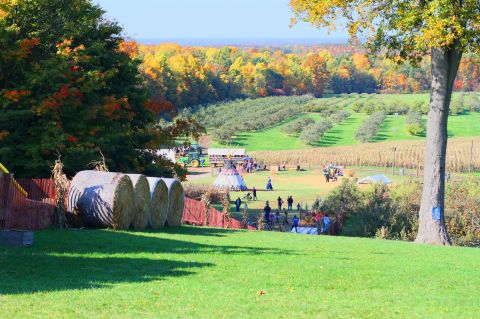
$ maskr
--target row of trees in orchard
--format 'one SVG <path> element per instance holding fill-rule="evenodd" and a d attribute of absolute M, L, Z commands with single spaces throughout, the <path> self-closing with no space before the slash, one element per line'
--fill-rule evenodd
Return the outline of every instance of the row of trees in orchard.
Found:
<path fill-rule="evenodd" d="M 103 153 L 111 170 L 130 172 L 134 171 L 155 174 L 173 174 L 167 164 L 144 149 L 173 141 L 177 135 L 197 129 L 190 120 L 179 120 L 168 126 L 155 125 L 157 114 L 169 110 L 165 106 L 150 98 L 139 68 L 140 62 L 132 57 L 131 52 L 124 47 L 120 26 L 104 19 L 102 9 L 87 0 L 35 0 L 0 0 L 0 161 L 18 176 L 49 176 L 54 159 L 61 156 L 68 174 L 86 168 Z"/>
<path fill-rule="evenodd" d="M 142 68 L 149 85 L 161 102 L 179 107 L 183 107 L 245 97 L 262 97 L 276 95 L 295 95 L 310 94 L 319 97 L 326 93 L 370 93 L 374 92 L 397 93 L 422 92 L 430 89 L 431 81 L 428 58 L 424 60 L 416 68 L 409 64 L 401 65 L 380 56 L 367 57 L 360 49 L 344 45 L 316 46 L 293 46 L 254 48 L 242 47 L 190 47 L 173 44 L 161 44 L 154 46 L 140 45 L 138 49 L 143 62 Z M 480 66 L 478 56 L 466 56 L 461 65 L 455 86 L 456 90 L 470 91 L 479 89 L 480 77 Z M 131 42 L 132 47 L 138 45 Z"/>

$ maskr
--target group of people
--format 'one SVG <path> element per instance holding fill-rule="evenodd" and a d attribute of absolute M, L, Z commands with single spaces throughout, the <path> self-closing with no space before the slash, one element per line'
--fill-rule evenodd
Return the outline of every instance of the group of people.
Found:
<path fill-rule="evenodd" d="M 245 173 L 244 172 L 248 173 L 252 173 L 253 171 L 257 171 L 265 168 L 259 164 L 255 161 L 254 162 L 253 158 L 247 157 L 249 158 L 245 158 L 242 164 L 240 165 L 239 169 L 241 173 Z"/>
<path fill-rule="evenodd" d="M 336 181 L 338 177 L 339 176 L 343 176 L 343 174 L 342 170 L 338 167 L 331 163 L 329 164 L 323 168 L 323 174 L 325 178 L 326 183 L 329 183 L 331 179 L 332 180 Z"/>
<path fill-rule="evenodd" d="M 266 229 L 272 230 L 275 223 L 278 224 L 280 223 L 280 217 L 281 205 L 279 201 L 279 208 L 276 209 L 275 213 L 272 213 L 272 209 L 270 206 L 269 201 L 267 201 L 265 206 L 263 210 L 263 217 Z M 288 210 L 284 208 L 283 209 L 283 214 L 282 227 L 289 226 L 290 224 L 288 218 Z M 299 223 L 299 219 L 296 214 L 293 219 L 293 222 L 292 229 L 298 227 Z M 280 196 L 279 199 L 281 200 Z"/>
<path fill-rule="evenodd" d="M 279 196 L 277 200 L 279 206 L 273 214 L 268 200 L 263 210 L 263 217 L 266 229 L 271 230 L 273 229 L 274 224 L 280 224 L 280 211 L 282 210 L 283 200 Z M 317 234 L 329 234 L 331 221 L 328 213 L 323 216 L 320 212 L 317 212 L 315 216 L 315 220 L 317 227 Z M 288 214 L 292 209 L 293 203 L 293 199 L 290 195 L 287 200 L 288 205 L 288 209 L 283 208 L 283 216 L 282 225 L 283 229 L 290 226 L 290 223 L 288 218 Z M 290 231 L 298 232 L 298 227 L 300 222 L 300 218 L 296 215 L 294 215 L 291 226 Z M 296 204 L 299 211 L 300 211 L 300 204 Z"/>
<path fill-rule="evenodd" d="M 292 211 L 293 209 L 293 203 L 294 201 L 292 196 L 288 196 L 287 201 L 287 210 Z M 278 210 L 281 210 L 284 203 L 283 199 L 279 196 L 277 199 Z M 297 210 L 300 210 L 301 207 L 299 202 L 297 205 Z"/>
<path fill-rule="evenodd" d="M 280 224 L 280 216 L 283 208 L 283 214 L 282 227 L 285 229 L 286 226 L 291 226 L 288 217 L 289 211 L 293 211 L 293 205 L 294 201 L 292 196 L 288 196 L 287 201 L 287 208 L 283 207 L 284 202 L 280 195 L 277 199 L 277 208 L 273 214 L 269 201 L 267 201 L 265 206 L 263 210 L 264 217 L 264 221 L 267 228 L 271 230 L 274 224 Z M 299 226 L 300 218 L 296 215 L 293 216 L 291 230 L 295 229 L 297 232 L 297 227 Z M 302 206 L 298 202 L 297 206 L 297 210 L 300 211 Z"/>
<path fill-rule="evenodd" d="M 191 147 L 189 146 L 180 146 L 178 147 L 174 147 L 174 150 L 177 156 L 185 156 L 191 151 Z M 201 155 L 201 149 L 199 149 L 199 155 Z"/>

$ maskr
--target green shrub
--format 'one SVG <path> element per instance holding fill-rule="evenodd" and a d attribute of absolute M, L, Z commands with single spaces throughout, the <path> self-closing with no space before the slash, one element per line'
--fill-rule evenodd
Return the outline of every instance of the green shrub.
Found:
<path fill-rule="evenodd" d="M 355 138 L 361 142 L 366 143 L 376 135 L 379 130 L 381 125 L 386 118 L 386 114 L 383 112 L 376 112 L 366 119 L 358 129 L 355 134 Z"/>
<path fill-rule="evenodd" d="M 364 105 L 365 104 L 361 102 L 357 102 L 352 105 L 352 110 L 357 113 L 363 112 Z"/>
<path fill-rule="evenodd" d="M 418 136 L 426 134 L 425 133 L 426 129 L 423 123 L 422 116 L 422 114 L 418 112 L 410 110 L 407 114 L 405 122 L 406 124 L 406 128 L 409 134 L 414 136 Z"/>
<path fill-rule="evenodd" d="M 329 116 L 336 112 L 338 110 L 338 106 L 337 104 L 343 99 L 333 99 L 332 98 L 333 102 L 327 103 L 323 101 L 315 100 L 307 104 L 306 108 L 304 109 L 308 112 L 312 112 L 319 113 L 325 116 Z"/>
<path fill-rule="evenodd" d="M 373 185 L 364 191 L 360 191 L 354 182 L 346 180 L 323 200 L 319 200 L 318 204 L 323 211 L 335 214 L 345 211 L 347 219 L 346 224 L 342 232 L 345 235 L 369 237 L 376 237 L 384 239 L 406 240 L 411 241 L 415 239 L 418 229 L 418 213 L 420 209 L 422 190 L 422 185 L 419 181 L 410 180 L 391 188 L 380 184 Z M 453 244 L 465 246 L 480 246 L 480 179 L 474 178 L 457 182 L 459 181 L 447 182 L 445 202 L 445 220 L 448 231 Z"/>
<path fill-rule="evenodd" d="M 216 141 L 217 141 L 221 143 L 227 143 L 231 142 L 234 133 L 232 130 L 226 129 L 220 128 L 222 129 L 214 130 L 212 133 L 212 138 Z"/>
<path fill-rule="evenodd" d="M 351 114 L 347 111 L 344 110 L 340 110 L 333 114 L 330 118 L 334 124 L 336 124 L 340 123 L 349 117 L 350 117 Z"/>
<path fill-rule="evenodd" d="M 477 94 L 478 93 L 475 93 L 470 96 L 470 106 L 469 104 L 470 111 L 476 112 L 480 112 L 480 99 Z"/>
<path fill-rule="evenodd" d="M 450 237 L 453 243 L 457 245 L 472 246 L 480 246 L 480 180 L 476 178 L 459 181 L 454 181 L 447 183 L 445 205 L 445 220 Z"/>
<path fill-rule="evenodd" d="M 327 131 L 333 127 L 333 126 L 332 122 L 328 119 L 323 119 L 318 122 L 311 124 L 305 128 L 302 132 L 300 136 L 300 140 L 309 145 L 313 145 L 319 141 Z"/>
<path fill-rule="evenodd" d="M 429 104 L 423 101 L 416 101 L 418 102 L 414 102 L 410 107 L 411 110 L 423 114 L 427 114 L 428 112 Z"/>
<path fill-rule="evenodd" d="M 284 132 L 290 135 L 301 133 L 303 129 L 304 129 L 311 124 L 315 123 L 315 121 L 308 117 L 304 117 L 306 118 L 301 118 L 293 121 L 286 125 L 283 129 Z"/>
<path fill-rule="evenodd" d="M 454 98 L 450 105 L 449 114 L 456 115 L 462 114 L 465 110 L 464 101 L 464 95 L 465 94 L 461 93 L 455 98 Z"/>
<path fill-rule="evenodd" d="M 357 212 L 361 209 L 362 205 L 362 192 L 358 188 L 354 180 L 343 179 L 341 184 L 337 187 L 323 200 L 321 204 L 320 209 L 324 211 L 335 215 L 344 212 L 348 217 Z"/>

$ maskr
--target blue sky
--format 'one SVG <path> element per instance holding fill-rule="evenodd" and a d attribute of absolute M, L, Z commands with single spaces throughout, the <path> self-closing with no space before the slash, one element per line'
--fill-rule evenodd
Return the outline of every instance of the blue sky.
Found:
<path fill-rule="evenodd" d="M 346 38 L 346 33 L 342 28 L 330 34 L 325 30 L 318 30 L 305 23 L 298 24 L 292 29 L 288 26 L 292 13 L 288 5 L 288 0 L 93 0 L 106 10 L 108 18 L 118 21 L 124 28 L 127 36 L 139 40 L 164 40 L 168 39 L 187 42 L 197 39 L 235 40 L 274 39 L 295 43 L 307 39 L 322 42 L 343 42 Z"/>

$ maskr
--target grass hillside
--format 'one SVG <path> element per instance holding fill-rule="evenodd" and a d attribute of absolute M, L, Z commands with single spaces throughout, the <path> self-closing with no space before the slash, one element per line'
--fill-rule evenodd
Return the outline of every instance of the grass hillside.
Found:
<path fill-rule="evenodd" d="M 409 105 L 420 102 L 427 103 L 429 98 L 429 94 L 376 94 L 366 95 L 346 95 L 330 97 L 319 99 L 324 103 L 349 111 L 351 115 L 345 120 L 335 125 L 315 145 L 307 145 L 300 140 L 298 135 L 288 135 L 283 130 L 288 124 L 298 118 L 309 117 L 318 122 L 324 116 L 318 113 L 295 113 L 288 119 L 267 128 L 249 132 L 242 132 L 238 131 L 228 145 L 242 147 L 248 151 L 275 150 L 293 150 L 317 147 L 346 146 L 360 144 L 355 138 L 355 133 L 368 115 L 364 113 L 357 113 L 352 110 L 352 105 L 359 102 L 377 101 L 389 104 L 399 102 Z M 405 121 L 406 115 L 387 115 L 386 119 L 381 126 L 379 131 L 370 142 L 405 140 L 421 140 L 425 135 L 413 136 L 408 133 Z M 480 119 L 480 113 L 474 112 L 465 112 L 459 115 L 450 115 L 449 120 L 449 137 L 458 137 L 480 136 L 480 128 L 478 124 Z M 210 147 L 222 147 L 226 145 L 214 141 Z M 470 102 L 468 94 L 464 102 L 468 106 Z M 426 122 L 426 116 L 424 116 L 424 122 Z M 459 95 L 454 94 L 454 98 Z"/>
<path fill-rule="evenodd" d="M 476 249 L 428 246 L 402 242 L 340 237 L 310 236 L 280 233 L 233 231 L 217 229 L 184 227 L 160 232 L 124 232 L 85 230 L 75 231 L 37 231 L 34 246 L 25 248 L 0 247 L 0 267 L 2 271 L 2 281 L 0 285 L 0 309 L 4 318 L 268 318 L 474 318 L 478 316 L 480 291 L 480 251 Z"/>

